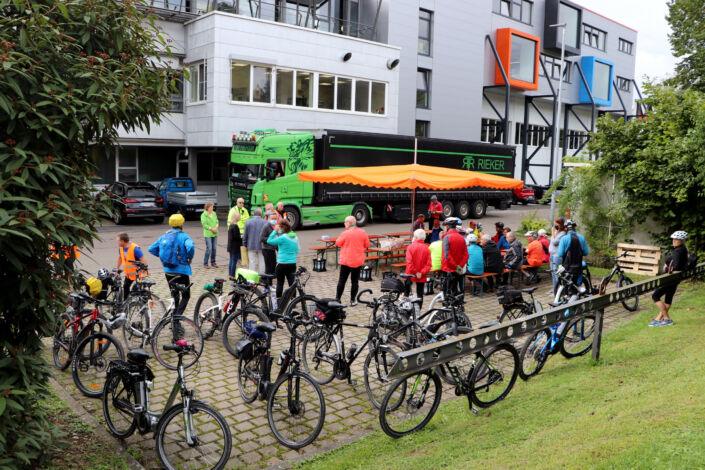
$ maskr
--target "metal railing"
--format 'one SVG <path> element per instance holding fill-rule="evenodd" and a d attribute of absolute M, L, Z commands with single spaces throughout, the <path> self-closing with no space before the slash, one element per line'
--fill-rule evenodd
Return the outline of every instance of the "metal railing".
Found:
<path fill-rule="evenodd" d="M 602 335 L 602 326 L 605 308 L 629 298 L 649 292 L 659 287 L 672 285 L 685 279 L 705 275 L 705 263 L 701 263 L 694 269 L 660 276 L 620 288 L 612 292 L 583 299 L 576 302 L 556 307 L 492 327 L 475 331 L 442 341 L 425 345 L 418 348 L 401 352 L 389 375 L 390 379 L 423 371 L 498 344 L 505 343 L 517 337 L 542 330 L 555 324 L 568 321 L 572 318 L 593 314 L 596 318 L 592 352 L 594 359 L 599 358 Z"/>

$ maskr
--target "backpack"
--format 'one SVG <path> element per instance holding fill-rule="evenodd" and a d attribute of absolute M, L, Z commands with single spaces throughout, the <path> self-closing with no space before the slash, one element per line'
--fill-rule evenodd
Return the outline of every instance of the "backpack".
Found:
<path fill-rule="evenodd" d="M 172 230 L 163 235 L 160 239 L 159 244 L 159 257 L 164 267 L 170 268 L 174 268 L 180 265 L 187 264 L 184 255 L 185 249 L 184 249 L 182 240 L 180 240 L 179 235 L 183 232 Z"/>
<path fill-rule="evenodd" d="M 697 267 L 698 259 L 697 254 L 691 252 L 691 253 L 688 254 L 687 261 L 686 269 L 689 270 L 695 269 L 696 265 Z"/>

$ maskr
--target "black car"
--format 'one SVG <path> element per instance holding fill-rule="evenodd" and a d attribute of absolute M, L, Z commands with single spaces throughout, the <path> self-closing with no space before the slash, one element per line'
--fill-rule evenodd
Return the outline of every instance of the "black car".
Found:
<path fill-rule="evenodd" d="M 165 217 L 165 211 L 163 207 L 163 199 L 152 184 L 144 182 L 116 182 L 107 186 L 103 191 L 111 200 L 113 212 L 113 221 L 117 224 L 123 223 L 126 219 L 135 218 L 148 218 L 153 220 L 158 223 L 163 222 Z"/>

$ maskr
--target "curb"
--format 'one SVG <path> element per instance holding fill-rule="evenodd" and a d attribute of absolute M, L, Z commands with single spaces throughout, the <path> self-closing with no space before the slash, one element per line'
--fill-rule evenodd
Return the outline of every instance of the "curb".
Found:
<path fill-rule="evenodd" d="M 123 444 L 119 443 L 113 436 L 109 434 L 97 420 L 83 408 L 81 404 L 76 400 L 58 383 L 54 377 L 50 377 L 49 380 L 50 385 L 57 396 L 66 403 L 69 408 L 86 424 L 92 427 L 102 440 L 105 442 L 127 461 L 128 465 L 131 470 L 146 470 L 130 453 L 126 451 L 127 447 Z"/>

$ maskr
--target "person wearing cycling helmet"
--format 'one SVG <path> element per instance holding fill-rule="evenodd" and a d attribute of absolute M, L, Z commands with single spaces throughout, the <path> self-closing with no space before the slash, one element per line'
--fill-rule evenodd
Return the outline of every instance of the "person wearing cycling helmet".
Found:
<path fill-rule="evenodd" d="M 442 223 L 448 228 L 442 242 L 442 270 L 445 274 L 446 278 L 444 295 L 462 294 L 464 289 L 464 278 L 468 257 L 468 252 L 464 238 L 460 234 L 457 229 L 462 223 L 457 217 L 449 217 Z"/>
<path fill-rule="evenodd" d="M 123 294 L 123 298 L 128 297 L 132 283 L 136 280 L 137 272 L 137 268 L 133 263 L 136 261 L 143 262 L 144 256 L 141 248 L 135 243 L 130 241 L 128 233 L 120 233 L 117 237 L 118 249 L 117 268 L 121 270 L 124 275 Z"/>
<path fill-rule="evenodd" d="M 651 298 L 659 309 L 659 313 L 648 325 L 652 327 L 671 326 L 673 322 L 669 315 L 669 311 L 672 304 L 673 298 L 678 286 L 678 282 L 671 285 L 660 287 L 654 290 Z M 686 232 L 680 230 L 671 234 L 673 249 L 667 256 L 664 268 L 664 272 L 669 274 L 675 272 L 685 270 L 688 265 L 688 251 L 685 245 L 685 241 L 688 236 Z"/>
<path fill-rule="evenodd" d="M 191 237 L 183 230 L 184 216 L 178 213 L 169 216 L 169 224 L 172 228 L 156 240 L 148 249 L 149 253 L 160 258 L 171 293 L 177 308 L 175 315 L 183 314 L 190 298 L 190 289 L 185 290 L 182 296 L 179 290 L 174 288 L 172 284 L 178 284 L 186 286 L 190 286 L 190 276 L 192 275 L 191 262 L 195 253 L 194 243 Z"/>
<path fill-rule="evenodd" d="M 582 285 L 582 278 L 583 258 L 589 254 L 589 247 L 584 236 L 576 231 L 577 225 L 574 221 L 567 219 L 565 225 L 567 232 L 560 240 L 556 255 L 568 273 L 572 275 L 578 285 Z"/>

